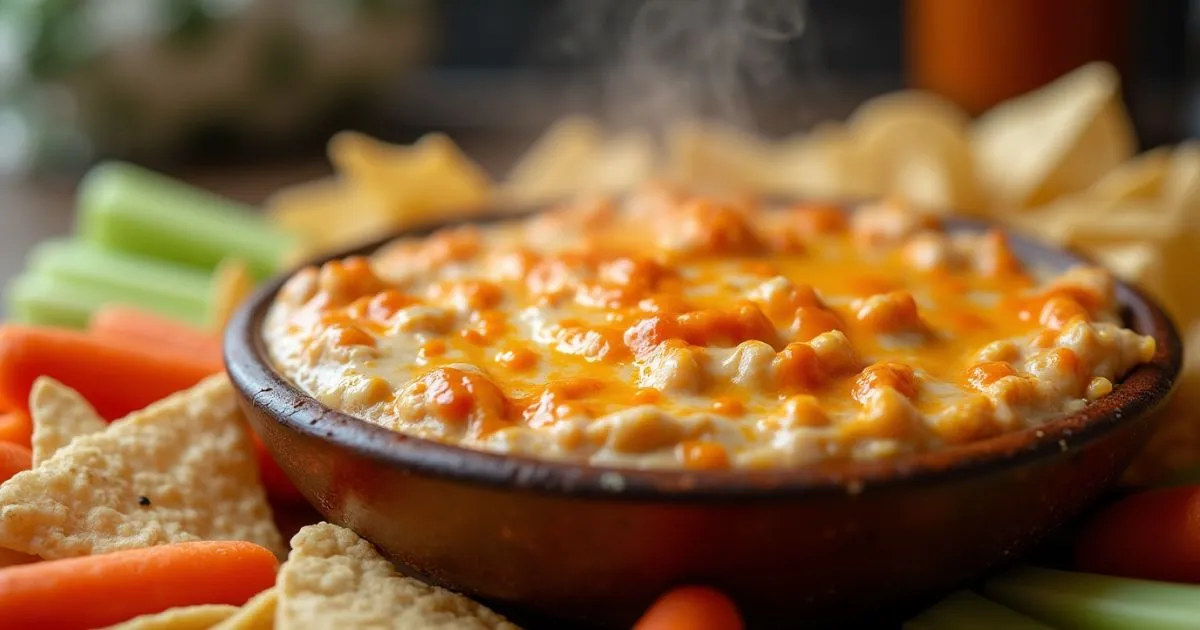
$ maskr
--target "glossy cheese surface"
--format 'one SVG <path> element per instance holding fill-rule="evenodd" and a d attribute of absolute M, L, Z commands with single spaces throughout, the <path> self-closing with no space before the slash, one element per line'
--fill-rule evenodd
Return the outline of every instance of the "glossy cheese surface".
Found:
<path fill-rule="evenodd" d="M 1049 278 L 1023 268 L 1000 233 L 946 234 L 935 217 L 881 202 L 848 213 L 822 206 L 771 207 L 688 195 L 653 186 L 624 199 L 584 199 L 527 219 L 446 229 L 425 238 L 397 240 L 370 258 L 351 258 L 304 270 L 286 283 L 266 321 L 265 338 L 278 369 L 321 402 L 395 430 L 472 448 L 616 466 L 667 468 L 788 468 L 832 458 L 870 459 L 964 443 L 1038 424 L 1106 394 L 1130 368 L 1151 358 L 1155 342 L 1122 327 L 1115 311 L 1112 278 L 1101 268 L 1079 267 Z"/>

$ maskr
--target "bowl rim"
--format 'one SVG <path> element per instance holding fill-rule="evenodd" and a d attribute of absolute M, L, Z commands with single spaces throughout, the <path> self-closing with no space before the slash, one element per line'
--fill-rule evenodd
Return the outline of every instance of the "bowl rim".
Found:
<path fill-rule="evenodd" d="M 979 476 L 1073 451 L 1157 410 L 1170 396 L 1182 365 L 1183 346 L 1176 328 L 1164 310 L 1137 288 L 1117 278 L 1115 288 L 1127 327 L 1155 338 L 1157 350 L 1151 360 L 1130 372 L 1108 395 L 1076 411 L 1040 425 L 962 445 L 868 461 L 829 461 L 792 469 L 696 471 L 673 469 L 634 469 L 537 458 L 472 449 L 403 434 L 328 407 L 292 384 L 270 364 L 261 330 L 266 314 L 283 283 L 304 267 L 348 256 L 369 254 L 397 238 L 425 236 L 440 228 L 469 224 L 486 224 L 521 218 L 534 212 L 486 212 L 480 216 L 450 220 L 403 230 L 360 246 L 317 258 L 282 273 L 258 288 L 238 309 L 224 333 L 224 358 L 229 378 L 245 399 L 285 428 L 352 451 L 375 462 L 413 473 L 478 485 L 569 496 L 663 501 L 728 500 L 745 501 L 828 494 L 858 494 L 864 491 L 925 485 L 957 478 Z M 1062 269 L 1074 264 L 1097 264 L 1078 252 L 1044 244 L 989 221 L 951 215 L 942 219 L 948 232 L 1001 229 L 1022 262 Z"/>

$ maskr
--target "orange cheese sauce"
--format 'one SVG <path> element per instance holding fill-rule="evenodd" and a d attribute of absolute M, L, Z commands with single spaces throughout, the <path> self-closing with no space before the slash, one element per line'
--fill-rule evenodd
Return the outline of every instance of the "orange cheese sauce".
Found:
<path fill-rule="evenodd" d="M 535 217 L 482 227 L 450 228 L 424 239 L 396 241 L 368 259 L 337 261 L 299 273 L 282 289 L 264 330 L 271 355 L 282 372 L 323 402 L 398 431 L 475 448 L 606 465 L 703 469 L 792 467 L 832 458 L 874 458 L 968 442 L 1027 427 L 1081 407 L 1154 353 L 1153 340 L 1120 327 L 1107 272 L 1082 267 L 1048 279 L 1023 268 L 1000 233 L 946 234 L 935 217 L 887 204 L 868 205 L 851 214 L 821 206 L 766 207 L 650 188 L 620 200 L 583 200 Z"/>

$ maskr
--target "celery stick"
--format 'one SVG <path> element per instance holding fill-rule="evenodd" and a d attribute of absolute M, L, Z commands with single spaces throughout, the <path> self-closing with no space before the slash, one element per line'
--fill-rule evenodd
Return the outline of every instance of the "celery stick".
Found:
<path fill-rule="evenodd" d="M 987 599 L 971 591 L 963 590 L 950 595 L 904 624 L 904 630 L 960 630 L 968 628 L 974 630 L 1054 630 L 1051 627 Z"/>
<path fill-rule="evenodd" d="M 296 244 L 295 237 L 273 226 L 252 208 L 193 187 L 159 174 L 125 163 L 113 162 L 97 166 L 85 178 L 80 187 L 78 203 L 80 233 L 85 240 L 118 250 L 211 270 L 227 256 L 245 260 L 256 278 L 262 279 L 279 271 Z"/>
<path fill-rule="evenodd" d="M 26 274 L 22 274 L 13 279 L 7 287 L 5 297 L 11 320 L 21 323 L 76 328 L 84 328 L 91 314 L 101 303 L 98 295 L 87 295 L 82 292 L 64 291 L 48 278 Z"/>
<path fill-rule="evenodd" d="M 1058 627 L 1085 630 L 1122 630 L 1132 628 L 1143 630 L 1179 630 L 1200 628 L 1200 586 L 1140 580 L 1036 568 L 1023 568 L 1004 573 L 986 582 L 983 591 L 990 598 L 1014 609 Z"/>
<path fill-rule="evenodd" d="M 31 274 L 45 278 L 60 291 L 69 292 L 57 301 L 68 301 L 71 293 L 78 293 L 107 302 L 116 302 L 137 307 L 191 323 L 202 324 L 205 320 L 211 299 L 212 281 L 210 274 L 193 268 L 104 250 L 89 244 L 66 240 L 52 240 L 40 244 L 31 252 L 27 262 L 27 269 Z"/>
<path fill-rule="evenodd" d="M 21 323 L 81 329 L 86 328 L 92 314 L 102 306 L 117 303 L 98 286 L 78 283 L 48 276 L 28 273 L 23 273 L 12 280 L 7 288 L 5 296 L 11 320 Z M 182 322 L 197 323 L 170 313 L 155 311 L 159 314 L 177 319 Z M 139 307 L 134 303 L 125 305 Z"/>

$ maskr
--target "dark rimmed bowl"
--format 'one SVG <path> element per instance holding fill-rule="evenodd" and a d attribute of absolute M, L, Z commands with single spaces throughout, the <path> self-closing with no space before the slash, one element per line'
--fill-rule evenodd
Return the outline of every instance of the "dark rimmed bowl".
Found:
<path fill-rule="evenodd" d="M 409 573 L 517 613 L 594 626 L 627 627 L 664 589 L 683 583 L 707 583 L 732 594 L 752 624 L 767 627 L 823 627 L 905 610 L 1015 558 L 1109 488 L 1143 445 L 1170 394 L 1181 363 L 1182 349 L 1176 330 L 1160 308 L 1133 287 L 1118 282 L 1117 293 L 1129 327 L 1156 338 L 1157 352 L 1150 363 L 1137 368 L 1108 396 L 1073 414 L 1040 426 L 951 449 L 872 462 L 836 462 L 793 471 L 731 472 L 639 471 L 583 466 L 475 451 L 406 436 L 332 410 L 299 390 L 270 365 L 261 334 L 263 319 L 286 275 L 264 286 L 237 314 L 225 334 L 225 363 L 253 427 L 302 493 L 330 521 L 347 526 L 371 541 Z M 1082 259 L 1013 235 L 1012 246 L 1025 262 L 1058 271 Z M 985 223 L 957 219 L 946 222 L 951 231 L 984 230 Z M 379 243 L 339 255 L 370 253 Z"/>

